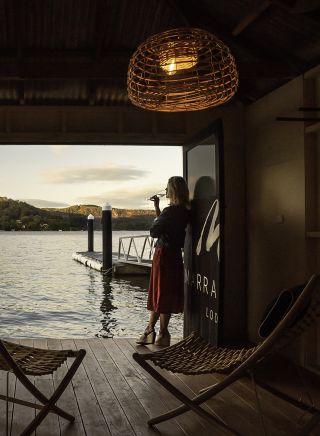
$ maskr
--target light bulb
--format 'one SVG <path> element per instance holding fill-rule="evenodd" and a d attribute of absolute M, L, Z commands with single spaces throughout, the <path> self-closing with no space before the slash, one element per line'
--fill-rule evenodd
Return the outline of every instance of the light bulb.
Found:
<path fill-rule="evenodd" d="M 168 74 L 171 75 L 175 74 L 179 71 L 189 69 L 196 65 L 197 63 L 197 56 L 192 54 L 188 55 L 179 55 L 175 57 L 171 57 L 167 59 L 161 61 L 160 64 L 161 68 Z"/>
<path fill-rule="evenodd" d="M 159 54 L 159 59 L 160 67 L 169 75 L 175 74 L 180 71 L 189 69 L 195 66 L 198 62 L 198 56 L 196 48 L 190 44 L 179 45 L 172 42 L 163 46 Z"/>

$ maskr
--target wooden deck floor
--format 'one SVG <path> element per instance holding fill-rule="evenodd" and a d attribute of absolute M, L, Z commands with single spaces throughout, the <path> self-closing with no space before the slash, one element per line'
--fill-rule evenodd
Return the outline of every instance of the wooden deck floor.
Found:
<path fill-rule="evenodd" d="M 131 357 L 136 347 L 132 339 L 96 339 L 87 340 L 55 340 L 51 339 L 21 340 L 23 344 L 46 348 L 64 349 L 71 348 L 85 348 L 87 352 L 84 362 L 74 377 L 72 383 L 65 392 L 58 404 L 75 415 L 75 421 L 72 425 L 52 414 L 47 416 L 36 432 L 36 436 L 69 436 L 80 435 L 97 436 L 101 435 L 124 436 L 168 435 L 173 436 L 196 436 L 200 434 L 220 436 L 233 434 L 222 429 L 218 426 L 209 425 L 190 411 L 176 419 L 158 425 L 156 429 L 149 428 L 146 424 L 148 417 L 160 414 L 175 406 L 179 403 L 136 364 Z M 258 414 L 255 410 L 255 399 L 249 380 L 245 379 L 238 382 L 207 403 L 208 407 L 230 424 L 241 434 L 251 436 L 263 435 Z M 264 411 L 267 430 L 270 436 L 294 435 L 309 416 L 287 403 L 260 389 L 259 393 Z M 170 379 L 187 394 L 193 394 L 206 385 L 211 384 L 222 377 L 212 375 L 187 377 L 170 374 Z M 32 409 L 18 405 L 10 405 L 9 420 L 11 436 L 18 435 L 35 414 Z M 65 372 L 66 367 L 60 367 L 52 377 L 33 378 L 35 384 L 48 395 L 57 384 Z M 11 375 L 9 385 L 10 395 L 32 401 L 34 400 Z M 0 401 L 0 435 L 5 434 L 5 402 Z M 292 389 L 292 384 L 287 382 L 288 368 L 283 367 L 284 375 L 277 378 L 276 383 L 284 385 L 284 389 Z M 309 387 L 316 397 L 316 402 L 320 405 L 320 393 L 319 384 L 313 383 Z M 1 392 L 5 392 L 6 375 L 1 371 L 0 382 Z M 149 348 L 139 346 L 138 351 L 146 352 Z M 320 427 L 311 434 L 320 435 Z M 274 367 L 268 377 L 274 377 Z"/>

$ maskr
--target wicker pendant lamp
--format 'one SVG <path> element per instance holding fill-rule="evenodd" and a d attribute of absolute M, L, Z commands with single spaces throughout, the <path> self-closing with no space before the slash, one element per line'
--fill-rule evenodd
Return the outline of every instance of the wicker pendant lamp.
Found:
<path fill-rule="evenodd" d="M 178 28 L 151 36 L 142 44 L 138 48 L 130 60 L 127 80 L 128 96 L 132 103 L 139 107 L 151 110 L 169 112 L 188 111 L 199 110 L 220 105 L 231 99 L 237 91 L 238 83 L 238 75 L 235 61 L 228 47 L 214 35 L 202 29 L 188 28 Z"/>

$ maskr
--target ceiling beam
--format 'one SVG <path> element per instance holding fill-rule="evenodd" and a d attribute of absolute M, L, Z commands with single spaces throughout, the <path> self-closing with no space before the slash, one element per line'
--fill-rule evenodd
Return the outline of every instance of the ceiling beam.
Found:
<path fill-rule="evenodd" d="M 107 16 L 108 12 L 108 3 L 104 0 L 99 0 L 97 3 L 97 7 L 95 21 L 96 21 L 95 42 L 94 56 L 97 60 L 101 58 L 101 56 L 103 49 L 107 28 L 105 21 L 105 17 Z"/>
<path fill-rule="evenodd" d="M 15 41 L 16 55 L 16 59 L 19 63 L 23 61 L 23 47 L 24 35 L 26 35 L 25 30 L 25 21 L 26 12 L 25 14 L 26 9 L 25 0 L 20 1 L 18 0 L 14 0 L 12 5 L 14 13 L 14 18 L 15 28 L 20 30 L 15 33 Z M 18 94 L 18 101 L 20 105 L 25 105 L 25 85 L 23 80 L 21 80 L 16 87 L 16 90 Z"/>
<path fill-rule="evenodd" d="M 42 60 L 32 61 L 24 59 L 23 61 L 11 60 L 5 60 L 2 58 L 0 62 L 0 80 L 13 80 L 17 81 L 26 80 L 69 80 L 73 79 L 96 80 L 107 80 L 116 85 L 125 85 L 128 65 L 128 60 L 124 61 L 118 60 L 114 58 L 97 62 L 91 60 L 83 61 L 67 60 L 61 61 L 54 61 Z M 296 76 L 287 66 L 279 62 L 265 61 L 261 62 L 237 63 L 239 74 L 242 79 L 266 78 L 287 79 Z"/>
<path fill-rule="evenodd" d="M 265 0 L 260 3 L 255 2 L 251 11 L 240 21 L 238 23 L 233 29 L 231 33 L 232 33 L 233 36 L 237 36 L 251 24 L 272 4 L 272 0 Z"/>
<path fill-rule="evenodd" d="M 169 7 L 173 9 L 173 10 L 179 17 L 179 18 L 183 24 L 184 25 L 188 27 L 190 26 L 190 22 L 189 21 L 185 15 L 179 4 L 174 0 L 166 0 L 167 3 Z"/>
<path fill-rule="evenodd" d="M 24 35 L 26 34 L 25 29 L 25 22 L 24 20 L 26 15 L 25 10 L 25 0 L 14 0 L 12 3 L 13 17 L 15 28 L 19 30 L 14 33 L 15 56 L 21 61 L 23 57 L 23 49 Z"/>
<path fill-rule="evenodd" d="M 33 48 L 23 48 L 23 59 L 31 60 L 35 60 L 39 58 L 42 60 L 54 60 L 52 61 L 69 59 L 73 61 L 89 60 L 92 61 L 97 56 L 93 56 L 94 47 L 85 49 L 62 49 L 40 48 L 35 47 Z M 114 59 L 123 61 L 127 61 L 134 52 L 130 50 L 103 50 L 99 50 L 99 58 L 112 61 L 110 60 Z M 2 58 L 7 59 L 16 59 L 18 58 L 22 60 L 22 56 L 17 56 L 17 49 L 6 49 L 0 48 L 0 62 Z"/>
<path fill-rule="evenodd" d="M 296 0 L 293 5 L 291 9 L 292 13 L 298 14 L 309 13 L 307 12 L 312 12 L 320 7 L 319 2 L 319 0 Z"/>
<path fill-rule="evenodd" d="M 268 61 L 260 61 L 258 62 L 237 62 L 239 73 L 240 79 L 277 79 L 290 80 L 296 76 L 295 72 L 287 65 L 280 62 Z"/>
<path fill-rule="evenodd" d="M 227 44 L 235 54 L 238 52 L 254 58 L 258 61 L 261 60 L 278 60 L 284 63 L 293 71 L 295 76 L 303 73 L 304 67 L 296 57 L 290 56 L 287 52 L 285 56 L 283 56 L 283 52 L 275 46 L 269 47 L 257 41 L 250 40 L 240 35 L 236 38 L 231 34 L 232 29 L 228 29 L 220 22 L 218 17 L 211 12 L 211 9 L 202 2 L 200 3 L 196 0 L 174 0 L 177 5 L 187 19 L 191 26 L 204 28 L 213 33 Z"/>
<path fill-rule="evenodd" d="M 91 60 L 83 61 L 70 61 L 66 59 L 65 61 L 43 61 L 39 60 L 35 61 L 30 61 L 25 59 L 21 62 L 13 60 L 6 61 L 2 58 L 0 61 L 0 80 L 30 80 L 53 79 L 84 79 L 109 80 L 115 83 L 122 83 L 126 80 L 128 61 L 124 62 L 115 59 L 97 62 Z"/>
<path fill-rule="evenodd" d="M 296 0 L 295 4 L 289 6 L 285 1 L 281 0 L 272 0 L 272 3 L 287 13 L 294 15 L 301 15 L 297 18 L 303 22 L 304 26 L 312 26 L 312 28 L 318 28 L 319 22 L 318 24 L 317 14 L 312 14 L 312 12 L 320 8 L 320 4 L 319 0 Z"/>

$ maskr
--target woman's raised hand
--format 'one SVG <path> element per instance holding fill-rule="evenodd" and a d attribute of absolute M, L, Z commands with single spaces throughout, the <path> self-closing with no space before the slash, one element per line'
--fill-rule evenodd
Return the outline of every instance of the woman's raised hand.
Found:
<path fill-rule="evenodd" d="M 157 207 L 159 207 L 160 198 L 156 195 L 155 195 L 151 197 L 150 196 L 150 201 L 153 201 L 154 202 L 154 206 Z"/>

